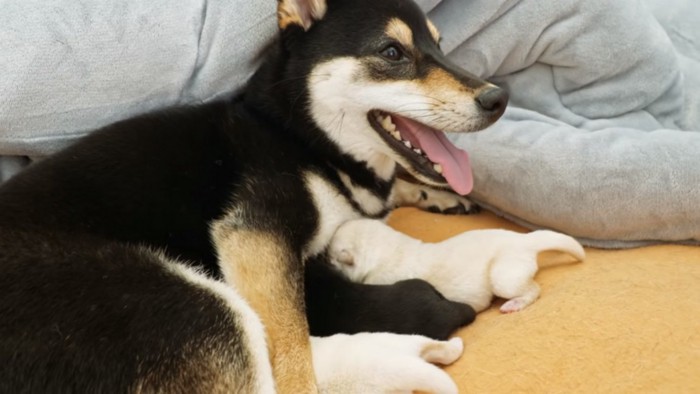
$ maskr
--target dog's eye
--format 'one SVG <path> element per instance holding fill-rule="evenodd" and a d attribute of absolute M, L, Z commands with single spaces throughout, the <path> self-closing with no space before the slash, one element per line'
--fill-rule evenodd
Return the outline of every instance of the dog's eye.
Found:
<path fill-rule="evenodd" d="M 380 52 L 381 55 L 385 58 L 392 61 L 398 61 L 403 59 L 404 55 L 401 49 L 394 45 L 389 45 Z"/>

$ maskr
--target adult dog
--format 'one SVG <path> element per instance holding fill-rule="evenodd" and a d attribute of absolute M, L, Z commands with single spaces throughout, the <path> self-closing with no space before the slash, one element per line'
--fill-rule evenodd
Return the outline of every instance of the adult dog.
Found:
<path fill-rule="evenodd" d="M 34 165 L 0 188 L 0 255 L 2 291 L 0 337 L 3 368 L 0 391 L 151 392 L 253 392 L 278 390 L 289 394 L 316 390 L 307 324 L 304 312 L 304 262 L 323 252 L 336 228 L 347 220 L 362 217 L 381 218 L 396 204 L 411 203 L 427 207 L 436 199 L 455 205 L 469 202 L 443 192 L 418 188 L 395 178 L 398 165 L 422 183 L 468 193 L 472 183 L 467 154 L 451 145 L 442 132 L 471 132 L 488 126 L 502 115 L 508 96 L 501 90 L 450 64 L 439 49 L 439 33 L 412 2 L 405 0 L 279 0 L 278 7 L 279 39 L 241 94 L 229 100 L 142 116 L 106 127 L 51 158 Z M 188 261 L 222 273 L 225 284 L 188 265 Z"/>

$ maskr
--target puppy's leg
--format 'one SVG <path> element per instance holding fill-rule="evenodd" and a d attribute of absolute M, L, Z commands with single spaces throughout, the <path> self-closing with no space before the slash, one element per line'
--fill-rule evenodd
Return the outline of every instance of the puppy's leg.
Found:
<path fill-rule="evenodd" d="M 538 269 L 536 254 L 530 251 L 517 250 L 514 246 L 514 250 L 510 250 L 497 256 L 491 266 L 490 275 L 492 291 L 495 296 L 501 297 L 509 300 L 499 309 L 504 313 L 509 313 L 521 310 L 533 302 L 538 298 L 540 291 L 539 287 L 534 281 L 534 277 Z"/>
<path fill-rule="evenodd" d="M 511 298 L 500 307 L 500 311 L 503 313 L 510 313 L 520 311 L 526 307 L 531 304 L 539 297 L 540 291 L 540 287 L 532 279 L 524 288 L 521 294 L 515 297 Z M 502 295 L 498 295 L 502 297 Z"/>
<path fill-rule="evenodd" d="M 397 179 L 392 192 L 392 200 L 395 206 L 412 206 L 435 213 L 454 214 L 471 214 L 480 212 L 480 207 L 472 202 L 468 199 L 450 191 L 435 189 L 429 186 L 417 184 L 400 179 Z"/>
<path fill-rule="evenodd" d="M 233 224 L 239 221 L 229 218 L 215 224 L 212 233 L 225 280 L 239 291 L 259 316 L 265 326 L 273 371 L 278 393 L 308 393 L 317 391 L 313 369 L 307 322 L 304 314 L 303 269 L 300 257 L 296 255 L 283 237 L 267 232 L 241 228 Z"/>

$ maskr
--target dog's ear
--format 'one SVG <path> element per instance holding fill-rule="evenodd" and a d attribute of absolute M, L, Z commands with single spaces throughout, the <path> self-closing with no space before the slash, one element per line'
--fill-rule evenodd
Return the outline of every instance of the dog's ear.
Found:
<path fill-rule="evenodd" d="M 327 8 L 326 0 L 278 0 L 278 6 L 277 11 L 278 23 L 280 30 L 285 30 L 293 25 L 301 28 L 305 31 L 309 30 L 313 23 L 323 18 L 326 12 Z"/>
<path fill-rule="evenodd" d="M 352 255 L 348 250 L 344 249 L 342 249 L 337 253 L 335 257 L 337 262 L 344 265 L 352 267 L 355 263 L 354 264 L 354 259 Z"/>

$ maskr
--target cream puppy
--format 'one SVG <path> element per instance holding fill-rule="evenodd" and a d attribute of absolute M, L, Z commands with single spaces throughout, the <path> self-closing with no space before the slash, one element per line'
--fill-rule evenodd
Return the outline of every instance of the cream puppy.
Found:
<path fill-rule="evenodd" d="M 547 230 L 536 231 L 526 234 L 503 230 L 480 230 L 468 231 L 438 243 L 425 243 L 401 233 L 378 220 L 361 219 L 347 222 L 338 228 L 329 247 L 330 262 L 352 280 L 369 284 L 390 284 L 404 279 L 417 278 L 425 280 L 431 284 L 448 299 L 470 305 L 478 312 L 488 307 L 494 295 L 508 299 L 499 309 L 505 313 L 519 311 L 536 300 L 539 295 L 540 289 L 533 279 L 538 269 L 537 253 L 548 250 L 557 250 L 567 253 L 582 261 L 585 255 L 582 246 L 571 237 Z"/>
<path fill-rule="evenodd" d="M 456 361 L 462 355 L 463 345 L 461 338 L 454 338 L 448 341 L 439 341 L 416 335 L 402 335 L 386 333 L 362 333 L 353 335 L 339 334 L 328 337 L 311 337 L 314 368 L 319 388 L 321 393 L 350 394 L 411 393 L 415 391 L 440 394 L 454 394 L 458 392 L 456 385 L 447 373 L 431 363 L 447 365 Z"/>

